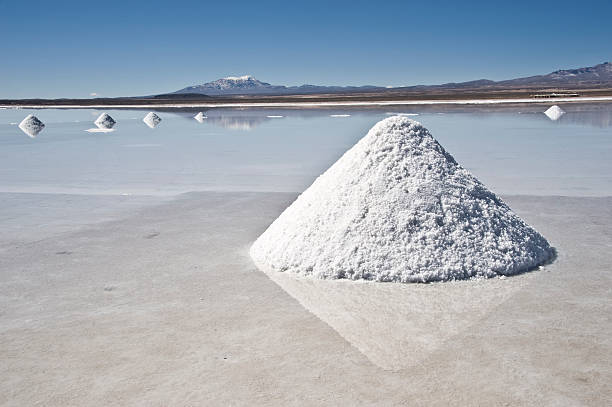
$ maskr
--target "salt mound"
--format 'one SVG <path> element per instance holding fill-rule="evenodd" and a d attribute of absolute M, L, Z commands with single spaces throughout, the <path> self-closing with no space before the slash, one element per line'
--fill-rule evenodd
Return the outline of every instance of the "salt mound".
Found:
<path fill-rule="evenodd" d="M 42 130 L 46 126 L 35 116 L 30 114 L 22 120 L 18 126 L 22 131 L 32 138 L 36 137 Z"/>
<path fill-rule="evenodd" d="M 162 119 L 157 115 L 153 112 L 149 112 L 143 119 L 144 123 L 151 128 L 155 128 L 161 121 Z"/>
<path fill-rule="evenodd" d="M 111 116 L 106 113 L 102 113 L 96 120 L 94 123 L 98 128 L 105 129 L 111 129 L 116 123 L 116 122 Z"/>
<path fill-rule="evenodd" d="M 544 112 L 551 120 L 555 121 L 559 119 L 565 112 L 559 106 L 555 105 L 553 105 L 548 109 Z"/>
<path fill-rule="evenodd" d="M 506 204 L 453 159 L 421 124 L 405 117 L 395 116 L 379 122 L 287 208 L 253 244 L 250 253 L 256 264 L 266 270 L 291 272 L 323 279 L 343 278 L 403 282 L 423 282 L 516 274 L 550 261 L 555 252 L 543 237 L 512 212 Z"/>
<path fill-rule="evenodd" d="M 204 121 L 207 117 L 201 112 L 198 113 L 198 114 L 194 116 L 194 119 L 201 123 L 205 122 Z"/>

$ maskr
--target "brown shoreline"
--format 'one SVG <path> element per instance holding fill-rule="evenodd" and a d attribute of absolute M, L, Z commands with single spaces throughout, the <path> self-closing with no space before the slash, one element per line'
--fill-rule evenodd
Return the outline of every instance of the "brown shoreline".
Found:
<path fill-rule="evenodd" d="M 359 102 L 428 101 L 463 101 L 487 99 L 493 100 L 506 99 L 531 99 L 546 102 L 547 98 L 537 98 L 533 95 L 543 93 L 549 94 L 558 93 L 557 97 L 577 97 L 564 94 L 578 94 L 577 101 L 582 97 L 612 97 L 612 87 L 603 89 L 511 89 L 489 90 L 476 89 L 445 90 L 393 90 L 373 92 L 329 94 L 287 95 L 266 95 L 218 96 L 214 97 L 203 95 L 162 95 L 151 97 L 122 97 L 112 98 L 66 99 L 0 99 L 0 106 L 10 107 L 31 106 L 51 107 L 74 106 L 115 106 L 144 105 L 155 106 L 172 104 L 178 106 L 191 106 L 195 104 L 219 105 L 234 104 L 291 103 Z"/>

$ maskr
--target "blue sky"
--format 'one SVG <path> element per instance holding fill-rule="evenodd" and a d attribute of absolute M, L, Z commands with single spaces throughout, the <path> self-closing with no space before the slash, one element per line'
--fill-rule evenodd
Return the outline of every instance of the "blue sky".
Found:
<path fill-rule="evenodd" d="M 555 69 L 589 66 L 612 59 L 612 1 L 480 1 L 466 2 L 434 1 L 253 1 L 249 2 L 163 1 L 0 1 L 0 98 L 45 97 L 87 97 L 94 92 L 103 96 L 140 95 L 166 92 L 230 75 L 251 74 L 261 80 L 275 84 L 298 85 L 305 83 L 329 85 L 401 85 L 430 84 L 486 78 L 496 80 L 550 72 Z"/>

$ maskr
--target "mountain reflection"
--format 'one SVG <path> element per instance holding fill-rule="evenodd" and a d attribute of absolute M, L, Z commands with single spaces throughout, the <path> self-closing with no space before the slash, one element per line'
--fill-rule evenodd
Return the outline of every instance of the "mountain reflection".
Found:
<path fill-rule="evenodd" d="M 469 113 L 474 117 L 491 113 L 511 114 L 518 113 L 526 113 L 541 114 L 550 106 L 539 104 L 515 104 L 502 106 L 486 105 L 449 105 L 443 106 L 437 105 L 416 105 L 382 106 L 352 108 L 348 107 L 324 108 L 215 108 L 204 111 L 205 118 L 200 122 L 232 130 L 248 131 L 273 120 L 281 120 L 285 118 L 299 118 L 304 119 L 334 116 L 375 115 L 383 115 L 387 116 L 395 114 L 414 116 L 414 120 L 419 120 L 420 115 L 444 113 L 449 114 Z M 580 104 L 569 103 L 559 105 L 566 112 L 555 123 L 562 125 L 576 124 L 593 126 L 600 128 L 607 128 L 612 126 L 612 103 L 606 104 Z M 195 120 L 194 116 L 202 109 L 190 108 L 177 110 L 173 109 L 172 113 L 178 114 L 189 120 Z"/>
<path fill-rule="evenodd" d="M 592 107 L 588 110 L 583 110 L 569 111 L 558 121 L 563 124 L 575 124 L 588 125 L 601 128 L 607 128 L 612 126 L 612 105 L 611 105 L 598 108 Z"/>

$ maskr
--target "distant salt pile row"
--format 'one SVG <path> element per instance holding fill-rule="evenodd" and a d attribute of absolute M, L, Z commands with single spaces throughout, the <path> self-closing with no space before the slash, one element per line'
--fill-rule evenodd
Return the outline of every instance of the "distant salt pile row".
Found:
<path fill-rule="evenodd" d="M 36 116 L 31 114 L 24 118 L 19 125 L 20 129 L 29 136 L 33 138 L 39 134 L 45 126 Z M 102 113 L 93 123 L 98 127 L 91 129 L 87 129 L 88 132 L 108 132 L 113 131 L 113 128 L 117 122 L 107 113 Z M 143 121 L 148 127 L 153 128 L 157 127 L 162 120 L 155 112 L 149 112 L 143 119 Z M 202 112 L 201 111 L 193 118 L 202 124 L 207 117 Z"/>
<path fill-rule="evenodd" d="M 566 112 L 559 107 L 560 106 L 554 105 L 548 109 L 544 112 L 547 117 L 554 121 L 555 121 L 561 118 L 565 113 Z"/>
<path fill-rule="evenodd" d="M 377 124 L 287 208 L 256 241 L 249 251 L 256 264 L 266 270 L 295 273 L 321 279 L 337 279 L 342 278 L 397 282 L 427 282 L 513 275 L 546 263 L 554 256 L 554 251 L 544 237 L 519 218 L 506 204 L 459 164 L 440 145 L 421 124 L 405 117 L 386 118 Z"/>

